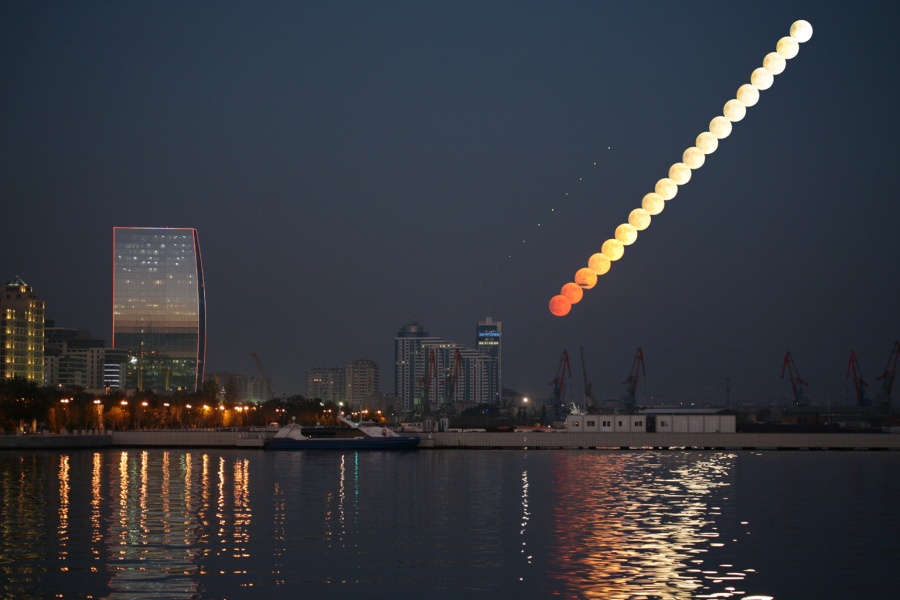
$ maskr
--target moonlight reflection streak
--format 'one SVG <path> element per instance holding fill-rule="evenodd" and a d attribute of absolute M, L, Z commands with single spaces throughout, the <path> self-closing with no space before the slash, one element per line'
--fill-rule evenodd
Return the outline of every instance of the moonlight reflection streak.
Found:
<path fill-rule="evenodd" d="M 750 83 L 741 85 L 735 97 L 724 104 L 723 116 L 716 116 L 711 120 L 709 130 L 701 133 L 697 138 L 695 147 L 688 148 L 683 156 L 684 162 L 673 164 L 669 170 L 669 177 L 658 180 L 654 191 L 644 196 L 640 213 L 631 212 L 629 222 L 617 227 L 615 238 L 604 241 L 601 252 L 609 260 L 592 266 L 590 261 L 587 267 L 599 276 L 609 271 L 609 261 L 616 261 L 623 257 L 625 246 L 636 242 L 637 232 L 649 227 L 651 217 L 661 213 L 666 202 L 674 198 L 678 187 L 687 184 L 691 178 L 691 170 L 699 169 L 704 163 L 704 155 L 713 153 L 718 148 L 719 140 L 726 138 L 732 131 L 733 123 L 744 118 L 747 108 L 755 105 L 759 99 L 759 92 L 770 88 L 774 82 L 774 77 L 784 71 L 787 60 L 796 56 L 799 51 L 799 44 L 808 41 L 812 35 L 812 27 L 806 20 L 798 20 L 792 24 L 789 36 L 781 38 L 776 46 L 776 51 L 767 54 L 761 67 L 756 68 L 751 74 Z M 585 276 L 576 274 L 574 283 L 565 283 L 561 292 L 550 299 L 549 306 L 550 312 L 556 316 L 564 316 L 570 312 L 573 304 L 581 300 L 581 296 L 572 294 L 569 286 L 577 286 L 583 289 L 591 289 L 596 283 L 595 279 L 587 286 Z"/>

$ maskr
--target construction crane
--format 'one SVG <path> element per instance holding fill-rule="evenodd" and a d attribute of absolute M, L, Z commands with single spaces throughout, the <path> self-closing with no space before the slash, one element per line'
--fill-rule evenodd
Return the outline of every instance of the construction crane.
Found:
<path fill-rule="evenodd" d="M 794 399 L 794 406 L 809 406 L 809 398 L 804 396 L 804 388 L 809 384 L 799 376 L 799 372 L 789 350 L 784 357 L 781 378 L 784 378 L 785 371 L 788 372 L 792 388 Z"/>
<path fill-rule="evenodd" d="M 252 352 L 251 355 L 254 360 L 263 383 L 266 400 L 271 400 L 274 396 L 272 391 L 271 382 L 265 371 L 261 362 L 257 354 Z"/>
<path fill-rule="evenodd" d="M 457 383 L 461 374 L 461 354 L 458 348 L 455 351 L 450 371 L 445 379 L 443 404 L 445 410 L 449 407 L 453 401 L 455 396 Z"/>
<path fill-rule="evenodd" d="M 430 414 L 429 399 L 432 379 L 437 387 L 438 381 L 438 375 L 436 367 L 436 357 L 434 349 L 428 349 L 429 357 L 426 366 L 425 374 L 420 381 L 423 393 L 419 403 L 415 408 L 415 412 L 418 416 Z"/>
<path fill-rule="evenodd" d="M 851 351 L 849 359 L 846 377 L 849 379 L 852 373 L 855 393 L 857 398 L 857 406 L 871 406 L 871 401 L 866 397 L 865 388 L 869 385 L 862 377 L 861 371 L 854 351 Z"/>
<path fill-rule="evenodd" d="M 877 395 L 878 404 L 887 412 L 892 411 L 892 388 L 897 373 L 898 363 L 900 360 L 900 341 L 895 341 L 888 362 L 882 375 L 877 378 L 878 381 L 882 381 L 882 391 Z"/>
<path fill-rule="evenodd" d="M 585 409 L 588 410 L 592 409 L 594 405 L 593 388 L 591 383 L 589 382 L 583 348 L 581 345 L 580 350 L 583 374 L 584 383 L 585 405 Z"/>
<path fill-rule="evenodd" d="M 563 413 L 564 393 L 566 385 L 566 377 L 571 378 L 571 368 L 568 353 L 564 350 L 562 354 L 556 376 L 551 382 L 553 389 L 554 419 L 558 421 L 563 419 Z"/>
<path fill-rule="evenodd" d="M 636 395 L 638 383 L 640 375 L 646 375 L 643 353 L 641 347 L 637 347 L 631 371 L 627 379 L 622 383 L 626 385 L 626 393 L 622 399 L 625 414 L 634 414 L 636 411 Z"/>

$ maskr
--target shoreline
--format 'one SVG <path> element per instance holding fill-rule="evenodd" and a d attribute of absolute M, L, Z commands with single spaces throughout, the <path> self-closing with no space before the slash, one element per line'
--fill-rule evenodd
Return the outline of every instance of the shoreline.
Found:
<path fill-rule="evenodd" d="M 538 432 L 450 432 L 420 433 L 420 449 L 556 449 L 663 450 L 686 449 L 730 450 L 900 450 L 900 434 L 884 433 L 643 433 L 542 431 Z M 35 450 L 141 448 L 239 448 L 262 449 L 272 433 L 205 430 L 139 430 L 135 431 L 86 431 L 82 433 L 56 434 L 0 435 L 0 451 Z"/>

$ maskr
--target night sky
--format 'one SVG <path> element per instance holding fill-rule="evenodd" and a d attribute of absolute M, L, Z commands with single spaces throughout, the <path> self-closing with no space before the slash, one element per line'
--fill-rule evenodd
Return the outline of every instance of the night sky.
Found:
<path fill-rule="evenodd" d="M 533 397 L 548 397 L 563 350 L 568 350 L 581 389 L 580 346 L 599 399 L 621 397 L 637 346 L 643 347 L 648 374 L 637 392 L 642 401 L 724 401 L 727 377 L 733 402 L 789 402 L 791 385 L 780 377 L 784 352 L 791 351 L 814 404 L 855 402 L 846 374 L 848 355 L 855 350 L 873 396 L 900 328 L 900 199 L 896 186 L 900 151 L 899 7 L 891 3 L 805 2 L 422 2 L 52 2 L 7 0 L 0 5 L 0 279 L 20 276 L 42 296 L 55 323 L 110 339 L 112 228 L 116 226 L 194 227 L 199 230 L 208 298 L 208 370 L 257 375 L 251 353 L 258 353 L 278 394 L 304 393 L 305 370 L 366 358 L 379 362 L 382 393 L 393 393 L 393 338 L 403 324 L 417 320 L 430 334 L 473 346 L 477 320 L 490 316 L 504 323 L 503 385 Z M 815 34 L 690 181 L 567 317 L 553 317 L 546 306 L 683 154 L 798 18 L 810 21 Z"/>

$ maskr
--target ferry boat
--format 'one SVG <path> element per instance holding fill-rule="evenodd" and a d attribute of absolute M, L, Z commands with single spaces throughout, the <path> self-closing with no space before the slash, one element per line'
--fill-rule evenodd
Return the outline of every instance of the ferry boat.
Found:
<path fill-rule="evenodd" d="M 350 437 L 317 438 L 303 435 L 301 431 L 301 427 L 294 422 L 281 428 L 267 443 L 265 447 L 268 450 L 387 450 L 413 449 L 418 445 L 421 439 L 417 436 L 402 436 L 390 429 L 372 424 L 355 423 L 344 417 L 339 418 L 361 435 Z"/>

